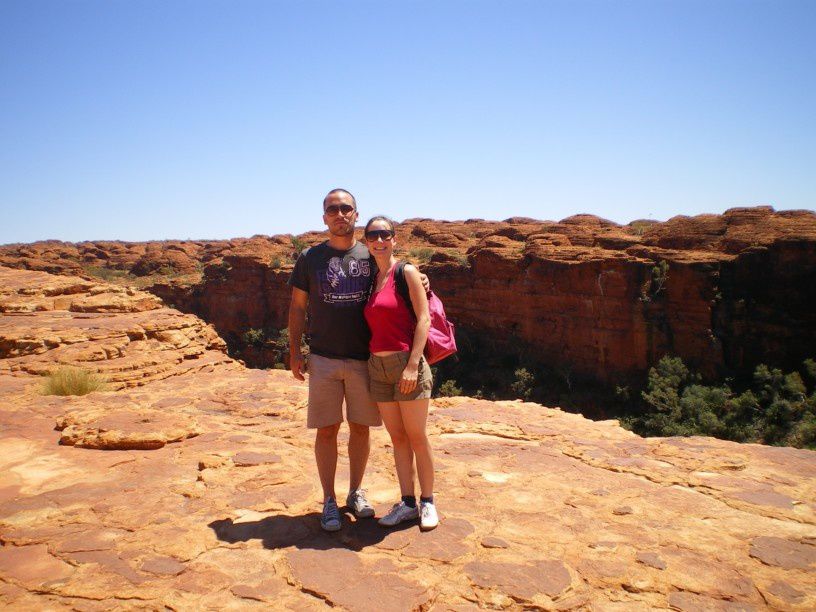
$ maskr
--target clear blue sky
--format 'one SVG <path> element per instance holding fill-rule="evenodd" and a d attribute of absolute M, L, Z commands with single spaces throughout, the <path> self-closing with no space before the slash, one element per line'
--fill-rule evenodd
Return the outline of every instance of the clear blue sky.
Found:
<path fill-rule="evenodd" d="M 780 209 L 816 207 L 816 1 L 653 0 L 624 2 L 468 1 L 409 2 L 0 0 L 0 243 L 39 240 L 222 238 L 321 229 L 320 200 L 331 187 L 344 186 L 356 194 L 362 218 L 377 213 L 443 219 L 530 217 L 557 220 L 576 213 L 592 213 L 624 223 L 637 218 L 662 219 L 764 203 Z"/>

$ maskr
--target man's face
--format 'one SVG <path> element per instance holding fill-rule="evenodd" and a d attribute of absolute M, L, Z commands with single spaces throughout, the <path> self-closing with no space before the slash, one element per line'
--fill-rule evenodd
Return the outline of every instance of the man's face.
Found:
<path fill-rule="evenodd" d="M 325 199 L 324 208 L 323 220 L 331 234 L 339 237 L 343 237 L 353 233 L 358 215 L 352 198 L 348 193 L 342 192 L 337 192 L 330 195 Z"/>

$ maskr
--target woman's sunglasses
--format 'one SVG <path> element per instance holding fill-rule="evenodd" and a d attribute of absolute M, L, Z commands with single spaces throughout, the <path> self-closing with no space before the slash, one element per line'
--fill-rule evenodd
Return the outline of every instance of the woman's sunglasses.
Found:
<path fill-rule="evenodd" d="M 347 215 L 354 211 L 354 207 L 348 204 L 334 205 L 325 206 L 324 213 L 330 216 L 335 216 L 339 213 L 342 213 L 343 215 Z"/>
<path fill-rule="evenodd" d="M 394 237 L 394 231 L 388 230 L 382 229 L 384 230 L 370 230 L 365 232 L 366 240 L 371 241 L 375 241 L 379 239 L 385 241 L 390 239 Z"/>

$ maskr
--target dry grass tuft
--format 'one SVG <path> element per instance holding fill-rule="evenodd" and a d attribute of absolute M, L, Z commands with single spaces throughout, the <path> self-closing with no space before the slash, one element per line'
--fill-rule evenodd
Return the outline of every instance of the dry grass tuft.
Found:
<path fill-rule="evenodd" d="M 79 368 L 67 366 L 63 366 L 48 374 L 43 382 L 41 392 L 45 395 L 67 396 L 72 395 L 84 395 L 96 391 L 104 391 L 107 387 L 103 378 L 93 372 Z"/>

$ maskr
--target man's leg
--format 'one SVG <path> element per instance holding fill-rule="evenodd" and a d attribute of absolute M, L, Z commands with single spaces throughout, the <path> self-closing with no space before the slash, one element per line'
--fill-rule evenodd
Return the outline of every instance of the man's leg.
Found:
<path fill-rule="evenodd" d="M 370 428 L 367 426 L 349 422 L 349 432 L 348 451 L 350 472 L 349 477 L 349 488 L 351 492 L 360 489 L 370 452 Z"/>
<path fill-rule="evenodd" d="M 338 454 L 337 447 L 337 438 L 340 427 L 340 423 L 330 426 L 318 428 L 316 433 L 315 442 L 315 456 L 320 480 L 323 492 L 323 499 L 324 503 L 328 498 L 336 498 L 334 487 Z"/>
<path fill-rule="evenodd" d="M 342 379 L 342 361 L 326 358 L 318 355 L 311 355 L 309 367 L 309 400 L 307 420 L 307 427 L 316 429 L 315 444 L 315 457 L 325 503 L 328 498 L 335 498 L 334 484 L 338 454 L 337 449 L 337 438 L 342 420 L 343 384 Z"/>
<path fill-rule="evenodd" d="M 347 415 L 350 433 L 348 447 L 350 469 L 349 480 L 349 488 L 352 493 L 361 487 L 370 451 L 370 426 L 379 426 L 382 422 L 376 405 L 371 399 L 369 388 L 369 379 L 368 366 L 365 361 L 346 360 L 346 368 L 344 381 Z"/>

